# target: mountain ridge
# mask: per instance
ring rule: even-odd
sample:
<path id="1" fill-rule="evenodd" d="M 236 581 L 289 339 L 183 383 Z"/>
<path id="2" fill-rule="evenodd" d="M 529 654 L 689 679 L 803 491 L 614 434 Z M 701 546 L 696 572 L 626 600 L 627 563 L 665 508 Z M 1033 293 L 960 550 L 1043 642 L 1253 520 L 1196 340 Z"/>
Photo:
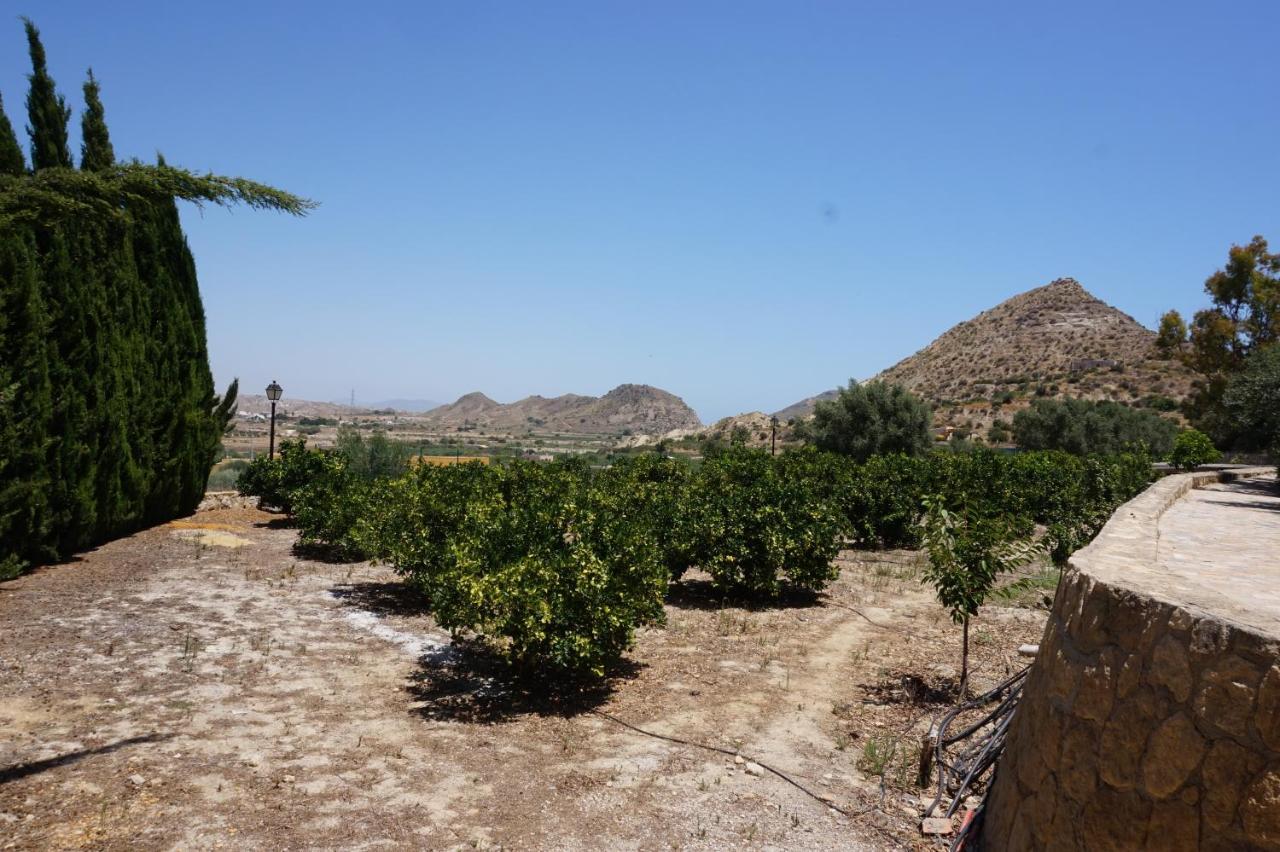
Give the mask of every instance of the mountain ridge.
<path id="1" fill-rule="evenodd" d="M 1138 405 L 1156 398 L 1178 401 L 1189 393 L 1194 376 L 1179 362 L 1159 357 L 1155 350 L 1155 332 L 1093 295 L 1073 278 L 1062 278 L 1018 294 L 948 329 L 925 347 L 876 374 L 873 379 L 901 384 L 935 406 L 935 425 L 976 429 L 988 427 L 998 419 L 1011 420 L 1012 412 L 1038 396 L 1107 399 Z M 790 405 L 776 413 L 783 421 L 811 415 L 816 401 L 837 395 L 833 389 Z"/>
<path id="2" fill-rule="evenodd" d="M 554 397 L 532 395 L 510 403 L 498 403 L 478 391 L 467 394 L 452 403 L 438 407 L 422 415 L 425 421 L 445 426 L 465 427 L 470 426 L 490 429 L 555 431 L 588 434 L 618 434 L 633 433 L 659 435 L 675 429 L 699 429 L 703 425 L 695 412 L 679 397 L 656 387 L 640 384 L 621 384 L 600 397 L 569 393 Z"/>

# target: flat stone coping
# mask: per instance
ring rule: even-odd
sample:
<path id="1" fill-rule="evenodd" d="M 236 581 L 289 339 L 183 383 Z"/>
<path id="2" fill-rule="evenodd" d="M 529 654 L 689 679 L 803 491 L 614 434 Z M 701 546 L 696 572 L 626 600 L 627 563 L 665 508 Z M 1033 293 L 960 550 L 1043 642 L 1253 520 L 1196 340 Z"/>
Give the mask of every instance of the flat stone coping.
<path id="1" fill-rule="evenodd" d="M 1280 491 L 1275 480 L 1274 469 L 1269 466 L 1166 476 L 1119 509 L 1091 544 L 1070 557 L 1071 566 L 1111 585 L 1267 636 L 1280 638 Z"/>

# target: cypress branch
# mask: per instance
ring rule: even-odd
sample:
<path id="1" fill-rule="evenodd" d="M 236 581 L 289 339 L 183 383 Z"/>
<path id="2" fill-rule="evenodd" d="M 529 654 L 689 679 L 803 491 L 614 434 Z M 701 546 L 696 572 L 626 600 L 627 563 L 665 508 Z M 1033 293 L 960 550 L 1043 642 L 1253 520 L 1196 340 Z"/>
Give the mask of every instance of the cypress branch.
<path id="1" fill-rule="evenodd" d="M 81 122 L 82 130 L 81 169 L 88 171 L 101 171 L 109 168 L 115 164 L 115 155 L 105 120 L 105 112 L 100 96 L 100 87 L 90 67 L 83 88 L 85 107 Z"/>
<path id="2" fill-rule="evenodd" d="M 26 166 L 24 156 L 11 123 L 3 108 L 3 101 L 0 97 L 0 174 L 20 175 L 26 172 Z"/>
<path id="3" fill-rule="evenodd" d="M 35 170 L 72 166 L 67 137 L 67 126 L 71 113 L 64 97 L 56 93 L 56 86 L 47 69 L 47 60 L 38 30 L 31 20 L 23 17 L 33 71 L 29 76 L 30 88 L 26 99 L 30 124 L 28 128 L 32 146 L 32 165 Z"/>

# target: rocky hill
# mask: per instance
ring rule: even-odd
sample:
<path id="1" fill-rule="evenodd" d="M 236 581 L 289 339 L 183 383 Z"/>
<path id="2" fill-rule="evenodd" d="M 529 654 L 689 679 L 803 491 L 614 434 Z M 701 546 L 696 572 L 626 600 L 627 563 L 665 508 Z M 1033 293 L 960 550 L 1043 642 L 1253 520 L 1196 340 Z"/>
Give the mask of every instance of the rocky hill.
<path id="1" fill-rule="evenodd" d="M 520 432 L 529 430 L 594 434 L 619 434 L 628 433 L 658 435 L 677 429 L 697 429 L 702 425 L 696 414 L 678 396 L 647 385 L 623 384 L 600 397 L 570 394 L 549 398 L 534 395 L 506 405 L 498 403 L 479 392 L 467 394 L 454 403 L 437 408 L 423 415 L 424 422 L 445 427 L 470 426 L 490 430 Z"/>
<path id="2" fill-rule="evenodd" d="M 1065 278 L 1015 296 L 948 330 L 925 348 L 878 374 L 875 378 L 900 383 L 935 405 L 936 425 L 981 430 L 1001 419 L 1010 420 L 1013 412 L 1038 396 L 1107 399 L 1165 409 L 1188 394 L 1193 376 L 1179 362 L 1158 358 L 1154 349 L 1155 333 L 1086 291 L 1076 280 Z M 804 400 L 777 413 L 783 419 L 810 415 L 815 401 L 834 392 Z"/>

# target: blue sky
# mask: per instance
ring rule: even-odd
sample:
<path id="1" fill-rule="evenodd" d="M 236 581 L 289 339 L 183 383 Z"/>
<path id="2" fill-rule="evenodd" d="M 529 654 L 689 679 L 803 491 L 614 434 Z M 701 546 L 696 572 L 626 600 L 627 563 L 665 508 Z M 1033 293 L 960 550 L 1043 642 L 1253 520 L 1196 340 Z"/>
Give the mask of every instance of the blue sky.
<path id="1" fill-rule="evenodd" d="M 1201 285 L 1232 244 L 1260 233 L 1280 241 L 1273 184 L 1280 162 L 1280 113 L 1273 109 L 1280 59 L 1258 36 L 1280 26 L 1277 3 L 649 3 L 119 2 L 4 2 L 12 12 L 0 69 L 0 94 L 20 129 L 27 68 L 18 14 L 31 14 L 42 29 L 54 76 L 77 110 L 85 67 L 97 72 L 117 153 L 262 179 L 322 202 L 307 220 L 242 210 L 183 213 L 204 289 L 212 364 L 220 384 L 237 375 L 253 391 L 277 377 L 290 397 L 320 399 L 452 398 L 477 388 L 504 402 L 532 393 L 602 393 L 622 382 L 648 382 L 681 395 L 706 420 L 751 409 L 773 410 L 853 377 L 865 377 L 913 352 L 954 323 L 1021 291 L 1067 275 L 1150 327 L 1168 306 L 1189 312 L 1202 303 Z"/>

